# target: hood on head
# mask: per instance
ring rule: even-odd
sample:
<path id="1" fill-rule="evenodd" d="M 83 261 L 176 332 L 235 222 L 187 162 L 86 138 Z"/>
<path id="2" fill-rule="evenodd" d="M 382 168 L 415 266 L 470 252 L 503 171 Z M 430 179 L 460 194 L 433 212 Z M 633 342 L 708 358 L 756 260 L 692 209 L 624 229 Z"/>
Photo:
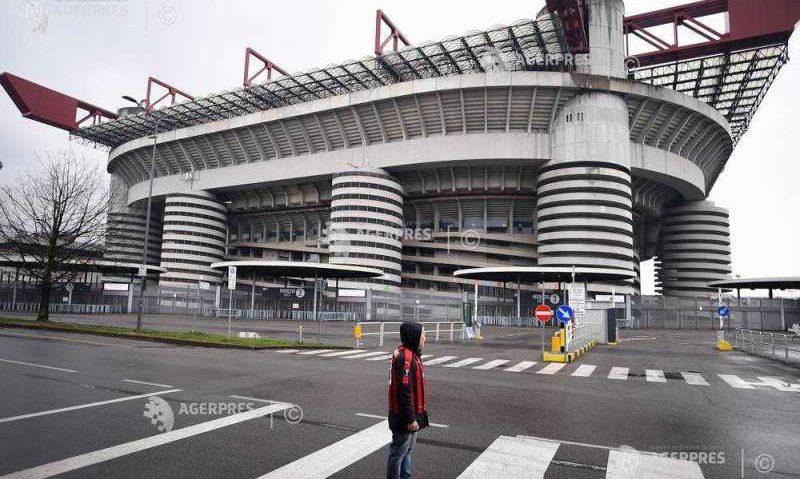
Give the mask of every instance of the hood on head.
<path id="1" fill-rule="evenodd" d="M 408 348 L 415 352 L 419 352 L 419 345 L 422 332 L 422 324 L 411 322 L 403 322 L 400 328 L 400 335 L 402 344 Z"/>

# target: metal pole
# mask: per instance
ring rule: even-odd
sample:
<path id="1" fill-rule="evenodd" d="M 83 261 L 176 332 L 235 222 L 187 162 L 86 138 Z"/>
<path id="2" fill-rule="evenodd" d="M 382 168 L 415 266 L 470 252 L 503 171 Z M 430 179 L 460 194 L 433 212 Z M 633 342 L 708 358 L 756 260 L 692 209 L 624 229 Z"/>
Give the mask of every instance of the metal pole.
<path id="1" fill-rule="evenodd" d="M 194 317 L 193 319 L 192 330 L 193 334 L 196 330 L 196 325 L 198 317 L 199 311 L 201 308 L 200 286 L 200 282 L 198 280 L 197 287 L 197 307 L 195 311 Z"/>
<path id="2" fill-rule="evenodd" d="M 318 322 L 318 336 L 321 340 L 321 322 L 318 316 L 318 303 L 317 292 L 318 286 L 317 288 L 318 278 L 318 273 L 315 269 L 314 283 L 313 294 L 313 319 Z"/>
<path id="3" fill-rule="evenodd" d="M 521 316 L 521 288 L 519 275 L 518 274 L 516 279 L 517 287 L 517 317 L 520 318 Z"/>
<path id="4" fill-rule="evenodd" d="M 785 320 L 784 298 L 780 298 L 780 310 L 781 324 L 781 328 L 782 332 L 786 332 L 787 330 Z"/>
<path id="5" fill-rule="evenodd" d="M 231 329 L 232 317 L 233 305 L 232 301 L 233 295 L 233 289 L 229 289 L 229 293 L 228 324 L 227 339 L 230 340 L 231 336 Z"/>
<path id="6" fill-rule="evenodd" d="M 473 328 L 476 326 L 478 318 L 479 300 L 479 285 L 476 281 L 475 286 L 474 311 L 474 315 L 472 323 Z"/>
<path id="7" fill-rule="evenodd" d="M 147 268 L 147 258 L 149 247 L 149 240 L 150 224 L 152 204 L 152 197 L 154 177 L 154 172 L 157 150 L 157 134 L 160 118 L 155 120 L 154 128 L 152 154 L 149 169 L 149 184 L 146 214 L 146 220 L 144 236 L 144 243 L 142 261 L 142 265 L 144 269 L 141 280 L 137 316 L 136 331 L 142 331 L 142 319 L 144 304 L 144 293 L 146 288 Z"/>
<path id="8" fill-rule="evenodd" d="M 250 312 L 250 319 L 254 319 L 255 292 L 256 280 L 255 268 L 254 267 L 251 277 L 252 282 L 251 287 L 251 291 Z"/>
<path id="9" fill-rule="evenodd" d="M 17 294 L 19 275 L 19 269 L 17 266 L 15 269 L 15 274 L 14 285 L 12 295 L 12 309 L 16 309 Z"/>

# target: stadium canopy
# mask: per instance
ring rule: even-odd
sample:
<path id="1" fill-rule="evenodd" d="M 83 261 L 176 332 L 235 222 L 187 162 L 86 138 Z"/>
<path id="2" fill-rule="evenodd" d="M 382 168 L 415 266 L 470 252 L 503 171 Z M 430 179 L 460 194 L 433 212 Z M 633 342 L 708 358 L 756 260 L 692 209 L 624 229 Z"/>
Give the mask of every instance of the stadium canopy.
<path id="1" fill-rule="evenodd" d="M 455 277 L 464 279 L 498 281 L 545 282 L 569 282 L 574 280 L 583 282 L 614 281 L 632 279 L 636 275 L 635 271 L 614 268 L 562 267 L 540 267 L 503 266 L 497 267 L 474 268 L 458 270 L 453 273 Z"/>
<path id="2" fill-rule="evenodd" d="M 730 289 L 736 289 L 738 294 L 741 289 L 750 289 L 754 290 L 761 289 L 765 289 L 769 291 L 769 297 L 772 298 L 774 290 L 779 290 L 800 289 L 800 277 L 773 277 L 771 278 L 742 278 L 723 280 L 710 282 L 709 286 L 717 288 Z"/>

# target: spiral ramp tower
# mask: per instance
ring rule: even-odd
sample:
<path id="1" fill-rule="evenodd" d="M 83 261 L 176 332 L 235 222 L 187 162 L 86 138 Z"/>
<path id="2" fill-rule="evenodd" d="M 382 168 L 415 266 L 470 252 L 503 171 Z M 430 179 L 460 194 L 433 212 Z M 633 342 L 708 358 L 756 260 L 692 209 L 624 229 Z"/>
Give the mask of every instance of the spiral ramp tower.
<path id="1" fill-rule="evenodd" d="M 350 280 L 341 282 L 341 287 L 379 289 L 384 292 L 400 293 L 403 228 L 403 187 L 396 179 L 381 169 L 345 171 L 332 176 L 332 192 L 328 233 L 329 244 L 328 251 L 331 263 L 377 268 L 385 272 L 381 277 L 367 280 Z"/>
<path id="2" fill-rule="evenodd" d="M 729 278 L 731 271 L 731 260 L 729 214 L 727 209 L 718 207 L 711 201 L 697 201 L 666 209 L 664 213 L 661 248 L 659 253 L 660 267 L 658 271 L 662 294 L 672 296 L 707 297 L 716 293 L 715 289 L 709 287 L 708 283 Z"/>

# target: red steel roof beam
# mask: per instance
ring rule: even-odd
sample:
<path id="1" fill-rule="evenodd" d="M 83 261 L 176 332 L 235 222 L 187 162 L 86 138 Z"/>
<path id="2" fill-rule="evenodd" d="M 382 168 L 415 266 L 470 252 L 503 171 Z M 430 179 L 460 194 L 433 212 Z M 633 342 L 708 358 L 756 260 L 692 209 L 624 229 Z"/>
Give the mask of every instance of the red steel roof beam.
<path id="1" fill-rule="evenodd" d="M 113 120 L 119 117 L 115 114 L 106 110 L 9 73 L 0 73 L 0 82 L 21 113 L 23 117 L 27 118 L 58 128 L 72 132 L 77 131 L 83 123 L 90 119 L 94 125 L 105 119 Z M 84 116 L 78 117 L 79 113 Z"/>
<path id="2" fill-rule="evenodd" d="M 794 30 L 794 26 L 800 19 L 800 0 L 761 0 L 757 2 L 750 0 L 705 0 L 697 2 L 628 17 L 624 21 L 624 33 L 639 36 L 655 36 L 646 32 L 646 28 L 668 24 L 673 24 L 674 44 L 666 49 L 648 39 L 644 39 L 658 50 L 634 55 L 642 67 L 669 62 L 719 54 L 741 49 L 773 45 L 786 42 Z M 696 18 L 726 12 L 728 16 L 729 31 L 721 33 L 696 19 Z M 706 41 L 689 45 L 677 45 L 677 29 L 678 25 L 683 26 L 706 39 Z M 658 43 L 668 44 L 659 38 Z"/>
<path id="3" fill-rule="evenodd" d="M 154 109 L 157 104 L 168 97 L 171 97 L 171 105 L 175 105 L 178 95 L 179 95 L 189 100 L 194 100 L 194 97 L 168 84 L 153 77 L 148 77 L 147 92 L 145 102 L 145 106 L 146 110 L 151 111 Z M 154 84 L 162 87 L 166 89 L 166 93 L 153 102 L 151 99 L 152 91 L 152 87 Z"/>
<path id="4" fill-rule="evenodd" d="M 248 89 L 254 82 L 256 77 L 266 71 L 268 80 L 272 80 L 272 72 L 275 71 L 285 76 L 290 76 L 290 74 L 248 46 L 245 51 L 245 64 L 244 69 L 243 86 Z M 252 75 L 249 74 L 251 57 L 254 57 L 262 63 L 262 67 L 257 72 Z"/>
<path id="5" fill-rule="evenodd" d="M 629 24 L 634 25 L 639 29 L 646 28 L 673 23 L 677 12 L 684 13 L 693 17 L 700 17 L 707 16 L 728 11 L 728 0 L 702 0 L 697 2 L 692 3 L 625 17 L 624 21 L 626 30 Z"/>
<path id="6" fill-rule="evenodd" d="M 375 35 L 374 52 L 377 57 L 383 55 L 385 47 L 392 41 L 392 51 L 398 51 L 399 47 L 399 42 L 403 42 L 403 46 L 411 46 L 410 42 L 389 18 L 385 14 L 380 8 L 376 12 L 376 22 Z M 390 29 L 389 34 L 384 40 L 382 37 L 382 28 L 384 24 Z"/>
<path id="7" fill-rule="evenodd" d="M 572 54 L 588 53 L 590 48 L 589 44 L 587 11 L 588 9 L 584 0 L 547 0 L 546 5 L 551 14 L 556 14 L 561 21 L 568 49 Z"/>

